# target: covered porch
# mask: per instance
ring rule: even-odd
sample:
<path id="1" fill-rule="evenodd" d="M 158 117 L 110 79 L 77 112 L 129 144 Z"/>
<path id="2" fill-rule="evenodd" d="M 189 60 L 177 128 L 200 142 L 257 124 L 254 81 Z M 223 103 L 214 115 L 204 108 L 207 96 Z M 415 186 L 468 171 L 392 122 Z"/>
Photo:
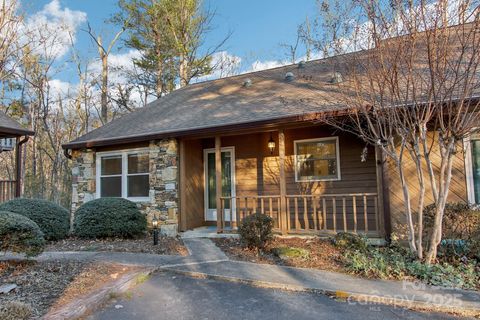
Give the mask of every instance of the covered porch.
<path id="1" fill-rule="evenodd" d="M 8 201 L 21 196 L 22 190 L 22 145 L 28 141 L 29 137 L 35 133 L 25 129 L 18 123 L 0 111 L 0 153 L 13 152 L 15 153 L 14 158 L 15 166 L 12 170 L 13 173 L 6 176 L 0 176 L 0 203 Z"/>
<path id="2" fill-rule="evenodd" d="M 239 221 L 254 213 L 262 213 L 270 216 L 274 221 L 275 231 L 284 234 L 330 235 L 339 232 L 363 233 L 370 237 L 384 237 L 386 228 L 382 154 L 374 148 L 368 147 L 354 136 L 337 132 L 326 126 L 302 125 L 229 132 L 201 137 L 185 137 L 179 140 L 180 200 L 179 230 L 184 231 L 206 226 L 215 226 L 218 233 L 235 231 Z"/>

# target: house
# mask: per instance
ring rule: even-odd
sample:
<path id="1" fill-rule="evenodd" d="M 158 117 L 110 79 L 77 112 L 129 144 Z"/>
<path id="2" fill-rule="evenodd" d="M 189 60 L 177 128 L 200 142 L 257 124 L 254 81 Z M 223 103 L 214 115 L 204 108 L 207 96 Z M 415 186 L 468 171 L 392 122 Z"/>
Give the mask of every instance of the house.
<path id="1" fill-rule="evenodd" d="M 400 186 L 379 149 L 369 146 L 353 135 L 307 120 L 306 115 L 318 113 L 342 114 L 343 108 L 339 102 L 338 73 L 343 71 L 340 63 L 332 74 L 332 57 L 189 85 L 80 137 L 64 146 L 73 161 L 73 182 L 72 211 L 76 210 L 81 204 L 98 197 L 123 197 L 136 202 L 150 219 L 157 215 L 163 222 L 163 231 L 172 233 L 204 226 L 217 226 L 219 233 L 235 227 L 237 221 L 254 212 L 262 212 L 273 217 L 276 229 L 285 233 L 329 234 L 341 231 L 360 232 L 372 237 L 382 237 L 403 227 L 403 219 Z M 465 151 L 456 154 L 451 201 L 480 202 L 480 137 L 473 137 L 466 145 Z"/>
<path id="2" fill-rule="evenodd" d="M 21 196 L 22 184 L 21 178 L 22 176 L 22 145 L 27 142 L 30 136 L 34 135 L 34 132 L 24 128 L 17 122 L 9 117 L 4 113 L 0 111 L 0 153 L 5 152 L 10 152 L 15 151 L 15 179 L 4 180 L 0 180 L 0 203 L 13 199 L 13 198 Z"/>

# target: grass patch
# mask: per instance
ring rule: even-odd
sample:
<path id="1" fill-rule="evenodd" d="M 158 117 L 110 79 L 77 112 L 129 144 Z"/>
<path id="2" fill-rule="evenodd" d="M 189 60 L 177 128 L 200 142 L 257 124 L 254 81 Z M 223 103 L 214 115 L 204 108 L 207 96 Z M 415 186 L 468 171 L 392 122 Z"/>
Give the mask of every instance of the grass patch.
<path id="1" fill-rule="evenodd" d="M 292 247 L 280 247 L 272 249 L 272 252 L 278 257 L 282 259 L 291 259 L 295 258 L 304 259 L 308 259 L 310 256 L 310 252 L 307 250 L 302 248 Z"/>

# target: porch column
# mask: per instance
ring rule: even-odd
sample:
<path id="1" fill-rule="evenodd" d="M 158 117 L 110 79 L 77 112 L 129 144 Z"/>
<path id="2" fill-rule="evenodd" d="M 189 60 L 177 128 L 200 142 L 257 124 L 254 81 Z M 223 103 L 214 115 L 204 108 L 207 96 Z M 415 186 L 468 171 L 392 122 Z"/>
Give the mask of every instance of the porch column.
<path id="1" fill-rule="evenodd" d="M 180 220 L 179 223 L 179 227 L 180 231 L 186 231 L 187 227 L 187 220 L 186 203 L 187 201 L 185 192 L 186 188 L 186 162 L 185 142 L 183 139 L 179 141 L 179 183 L 178 187 L 180 199 L 180 212 L 179 216 Z"/>
<path id="2" fill-rule="evenodd" d="M 215 171 L 216 193 L 216 197 L 217 219 L 217 232 L 222 234 L 223 230 L 223 214 L 221 197 L 222 195 L 222 178 L 221 171 L 222 173 L 221 152 L 221 137 L 216 135 L 215 140 Z"/>
<path id="3" fill-rule="evenodd" d="M 17 137 L 16 142 L 16 146 L 15 150 L 16 156 L 15 154 L 16 162 L 16 174 L 15 193 L 15 197 L 17 198 L 21 197 L 21 190 L 22 170 L 22 144 L 20 140 L 20 137 Z"/>
<path id="4" fill-rule="evenodd" d="M 288 227 L 287 222 L 289 217 L 287 217 L 286 200 L 286 189 L 285 166 L 285 136 L 283 128 L 281 131 L 280 129 L 278 134 L 279 146 L 279 171 L 280 195 L 281 199 L 280 204 L 281 204 L 280 213 L 280 228 L 282 233 L 286 233 Z"/>

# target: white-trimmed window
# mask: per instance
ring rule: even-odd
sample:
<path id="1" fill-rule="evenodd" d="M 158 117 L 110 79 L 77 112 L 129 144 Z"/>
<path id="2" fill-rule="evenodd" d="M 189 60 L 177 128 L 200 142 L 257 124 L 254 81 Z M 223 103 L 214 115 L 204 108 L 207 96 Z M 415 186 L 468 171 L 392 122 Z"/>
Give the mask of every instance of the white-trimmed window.
<path id="1" fill-rule="evenodd" d="M 480 204 L 480 133 L 478 132 L 473 134 L 468 138 L 464 140 L 465 150 L 465 166 L 467 185 L 468 199 L 470 203 Z"/>
<path id="2" fill-rule="evenodd" d="M 340 172 L 339 143 L 338 137 L 331 137 L 327 138 L 323 138 L 294 141 L 295 155 L 295 178 L 297 182 L 316 181 L 332 181 L 341 179 Z"/>
<path id="3" fill-rule="evenodd" d="M 101 152 L 97 153 L 96 170 L 97 168 L 97 198 L 106 197 L 120 197 L 136 201 L 149 201 L 149 156 L 148 151 L 137 150 L 133 150 L 122 152 Z"/>

